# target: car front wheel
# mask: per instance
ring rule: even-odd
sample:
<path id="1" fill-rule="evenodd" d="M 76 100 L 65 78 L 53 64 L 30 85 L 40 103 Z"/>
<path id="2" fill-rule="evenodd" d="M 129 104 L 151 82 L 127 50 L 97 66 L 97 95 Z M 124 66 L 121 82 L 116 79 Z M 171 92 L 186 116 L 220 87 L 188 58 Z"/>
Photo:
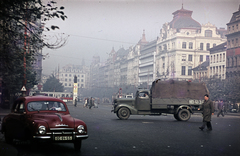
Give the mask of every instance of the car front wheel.
<path id="1" fill-rule="evenodd" d="M 178 116 L 179 120 L 182 121 L 188 121 L 190 119 L 191 115 L 190 111 L 186 109 L 181 109 L 180 111 L 179 109 Z"/>
<path id="2" fill-rule="evenodd" d="M 120 118 L 118 119 L 127 120 L 129 118 L 130 114 L 130 112 L 128 108 L 124 107 L 123 107 L 119 109 L 117 113 L 117 116 Z"/>
<path id="3" fill-rule="evenodd" d="M 81 149 L 81 147 L 82 141 L 78 141 L 74 142 L 74 147 L 75 151 L 80 151 Z"/>

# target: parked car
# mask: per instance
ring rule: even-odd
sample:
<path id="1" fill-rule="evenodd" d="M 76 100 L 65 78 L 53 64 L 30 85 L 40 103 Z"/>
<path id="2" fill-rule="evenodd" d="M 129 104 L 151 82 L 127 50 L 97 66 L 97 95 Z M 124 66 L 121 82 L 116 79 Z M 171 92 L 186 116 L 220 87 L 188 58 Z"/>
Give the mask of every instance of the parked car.
<path id="1" fill-rule="evenodd" d="M 68 109 L 66 103 L 59 99 L 53 97 L 41 96 L 28 96 L 19 98 L 15 101 L 11 110 L 11 113 L 4 117 L 2 124 L 2 132 L 5 137 L 5 141 L 8 143 L 12 143 L 13 139 L 22 140 L 29 140 L 34 142 L 41 140 L 49 142 L 61 143 L 70 142 L 74 143 L 75 150 L 80 150 L 81 146 L 82 140 L 88 138 L 87 127 L 85 123 L 81 120 L 71 117 Z"/>

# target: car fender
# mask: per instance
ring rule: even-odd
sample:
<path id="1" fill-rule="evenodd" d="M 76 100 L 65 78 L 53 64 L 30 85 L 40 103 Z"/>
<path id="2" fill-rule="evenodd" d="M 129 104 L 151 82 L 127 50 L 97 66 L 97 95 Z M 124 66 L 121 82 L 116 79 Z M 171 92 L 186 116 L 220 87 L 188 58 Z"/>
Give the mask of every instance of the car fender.
<path id="1" fill-rule="evenodd" d="M 134 114 L 133 115 L 137 114 L 137 109 L 133 108 L 135 107 L 130 106 L 127 104 L 119 104 L 115 109 L 115 113 L 118 112 L 119 109 L 123 107 L 125 107 L 129 109 L 130 110 L 130 114 Z"/>
<path id="2" fill-rule="evenodd" d="M 186 105 L 182 105 L 178 107 L 175 113 L 176 115 L 179 111 L 179 110 L 183 109 L 187 109 L 191 112 L 189 113 L 193 113 L 193 112 L 190 106 Z"/>

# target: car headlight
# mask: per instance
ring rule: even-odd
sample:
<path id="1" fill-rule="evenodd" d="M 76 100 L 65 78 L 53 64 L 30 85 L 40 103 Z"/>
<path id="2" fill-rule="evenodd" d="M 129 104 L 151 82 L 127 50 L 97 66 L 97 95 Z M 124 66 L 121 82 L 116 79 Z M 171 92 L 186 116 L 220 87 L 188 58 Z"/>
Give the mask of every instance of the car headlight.
<path id="1" fill-rule="evenodd" d="M 46 132 L 46 127 L 44 126 L 39 126 L 38 130 L 39 134 L 45 134 Z"/>
<path id="2" fill-rule="evenodd" d="M 77 128 L 77 131 L 81 134 L 85 133 L 86 132 L 84 126 L 83 125 L 79 125 Z"/>

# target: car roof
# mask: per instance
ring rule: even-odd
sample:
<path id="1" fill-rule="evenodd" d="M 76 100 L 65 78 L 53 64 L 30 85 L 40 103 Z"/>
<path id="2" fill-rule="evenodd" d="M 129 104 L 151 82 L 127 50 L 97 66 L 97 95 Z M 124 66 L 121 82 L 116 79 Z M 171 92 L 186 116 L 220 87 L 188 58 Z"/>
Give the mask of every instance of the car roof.
<path id="1" fill-rule="evenodd" d="M 21 97 L 17 99 L 17 101 L 20 100 L 27 101 L 25 102 L 36 101 L 58 101 L 64 103 L 62 100 L 54 97 L 44 96 L 27 96 L 25 97 Z"/>

